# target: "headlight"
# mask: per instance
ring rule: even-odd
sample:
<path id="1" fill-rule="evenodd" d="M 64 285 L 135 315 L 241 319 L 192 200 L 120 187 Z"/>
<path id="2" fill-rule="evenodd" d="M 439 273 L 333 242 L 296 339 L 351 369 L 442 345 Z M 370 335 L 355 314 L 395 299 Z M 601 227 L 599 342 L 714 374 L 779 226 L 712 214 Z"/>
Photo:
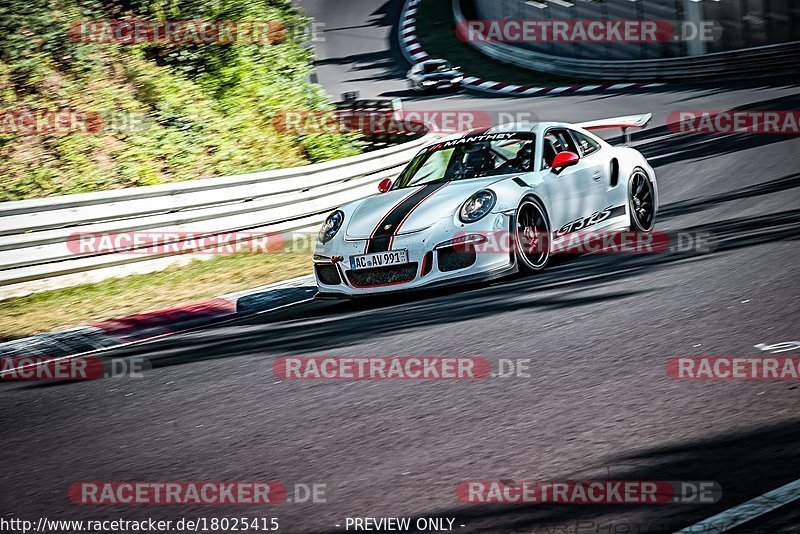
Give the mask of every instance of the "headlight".
<path id="1" fill-rule="evenodd" d="M 423 80 L 422 83 L 422 85 L 435 85 L 439 82 L 432 80 Z"/>
<path id="2" fill-rule="evenodd" d="M 478 221 L 490 212 L 496 204 L 496 195 L 490 190 L 481 190 L 469 198 L 462 206 L 459 215 L 462 222 L 466 223 L 470 223 Z"/>
<path id="3" fill-rule="evenodd" d="M 344 219 L 344 212 L 338 210 L 329 215 L 319 232 L 318 238 L 321 243 L 324 244 L 331 240 L 336 234 L 342 226 Z"/>

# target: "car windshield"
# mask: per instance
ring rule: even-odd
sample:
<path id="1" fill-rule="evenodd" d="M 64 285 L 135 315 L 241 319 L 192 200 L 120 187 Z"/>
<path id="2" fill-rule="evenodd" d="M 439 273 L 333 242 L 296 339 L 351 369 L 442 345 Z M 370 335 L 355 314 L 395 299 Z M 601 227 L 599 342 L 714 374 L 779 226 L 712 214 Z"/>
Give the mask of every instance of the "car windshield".
<path id="1" fill-rule="evenodd" d="M 423 68 L 426 73 L 444 72 L 452 70 L 452 65 L 448 62 L 436 62 L 434 63 L 430 63 L 424 64 Z"/>
<path id="2" fill-rule="evenodd" d="M 396 182 L 394 189 L 416 186 L 436 182 L 462 180 L 481 177 L 533 171 L 535 137 L 534 133 L 502 133 L 471 136 L 440 143 L 427 147 L 414 158 L 405 169 Z"/>

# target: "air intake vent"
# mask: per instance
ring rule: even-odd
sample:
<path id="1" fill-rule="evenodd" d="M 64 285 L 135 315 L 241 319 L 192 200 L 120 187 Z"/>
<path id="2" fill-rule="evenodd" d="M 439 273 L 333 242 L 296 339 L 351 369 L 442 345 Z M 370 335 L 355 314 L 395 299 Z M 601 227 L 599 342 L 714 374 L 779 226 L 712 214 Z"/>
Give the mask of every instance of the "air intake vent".
<path id="1" fill-rule="evenodd" d="M 415 262 L 399 265 L 365 269 L 351 270 L 346 272 L 348 278 L 351 284 L 356 287 L 371 287 L 385 285 L 399 284 L 411 281 L 415 278 L 419 264 Z"/>
<path id="2" fill-rule="evenodd" d="M 421 276 L 425 276 L 431 272 L 433 265 L 433 252 L 429 250 L 424 257 L 422 267 Z"/>
<path id="3" fill-rule="evenodd" d="M 453 271 L 469 267 L 475 263 L 477 256 L 473 245 L 461 245 L 456 248 L 452 247 L 443 248 L 438 250 L 438 266 L 440 271 L 445 272 Z"/>
<path id="4" fill-rule="evenodd" d="M 610 187 L 614 187 L 618 184 L 619 176 L 619 161 L 614 157 L 611 161 L 611 172 Z"/>
<path id="5" fill-rule="evenodd" d="M 316 273 L 319 280 L 322 284 L 329 285 L 337 285 L 341 284 L 341 279 L 338 270 L 334 265 L 326 264 L 317 264 L 315 267 Z"/>

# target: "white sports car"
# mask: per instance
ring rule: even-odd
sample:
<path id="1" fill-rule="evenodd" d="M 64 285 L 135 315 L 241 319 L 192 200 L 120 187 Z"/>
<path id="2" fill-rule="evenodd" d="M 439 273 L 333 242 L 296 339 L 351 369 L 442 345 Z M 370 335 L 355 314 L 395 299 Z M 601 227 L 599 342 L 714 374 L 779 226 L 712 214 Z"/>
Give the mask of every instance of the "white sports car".
<path id="1" fill-rule="evenodd" d="M 519 271 L 542 271 L 559 243 L 582 231 L 652 231 L 657 211 L 658 195 L 655 172 L 639 151 L 626 147 L 613 147 L 591 131 L 606 128 L 644 128 L 651 118 L 651 114 L 572 124 L 550 122 L 510 124 L 448 137 L 420 150 L 395 181 L 384 179 L 379 186 L 380 194 L 348 203 L 330 214 L 320 230 L 313 259 L 320 298 L 351 297 L 487 279 Z M 486 247 L 497 234 L 511 236 L 506 247 Z"/>

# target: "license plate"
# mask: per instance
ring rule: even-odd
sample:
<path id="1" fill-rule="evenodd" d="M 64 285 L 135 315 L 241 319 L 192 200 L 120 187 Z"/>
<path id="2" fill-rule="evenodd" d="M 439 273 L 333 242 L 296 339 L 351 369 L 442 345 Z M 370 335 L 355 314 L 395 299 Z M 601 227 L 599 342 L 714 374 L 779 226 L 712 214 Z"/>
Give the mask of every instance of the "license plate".
<path id="1" fill-rule="evenodd" d="M 408 257 L 407 250 L 399 250 L 375 253 L 353 256 L 350 257 L 350 265 L 351 269 L 360 269 L 378 267 L 408 263 Z"/>

